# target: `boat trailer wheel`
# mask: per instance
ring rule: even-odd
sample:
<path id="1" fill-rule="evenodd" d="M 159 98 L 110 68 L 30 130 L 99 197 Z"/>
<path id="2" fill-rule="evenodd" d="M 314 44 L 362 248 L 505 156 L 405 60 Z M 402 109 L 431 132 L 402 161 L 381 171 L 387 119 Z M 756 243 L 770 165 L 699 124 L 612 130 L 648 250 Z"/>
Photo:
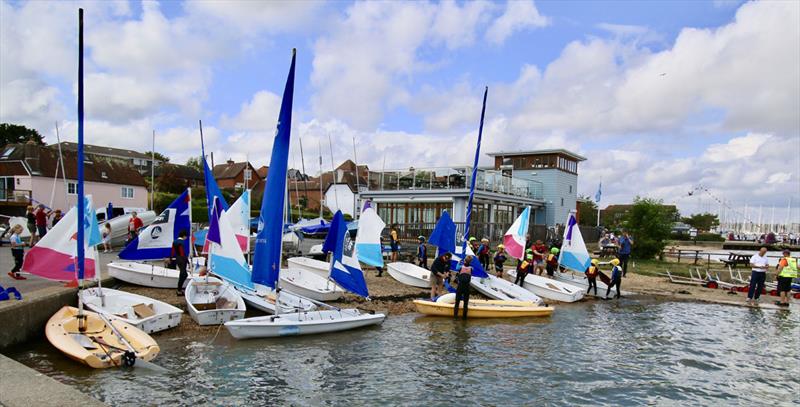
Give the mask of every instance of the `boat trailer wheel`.
<path id="1" fill-rule="evenodd" d="M 135 363 L 136 359 L 136 357 L 134 353 L 130 351 L 125 351 L 122 357 L 122 362 L 124 366 L 129 367 L 133 367 Z"/>

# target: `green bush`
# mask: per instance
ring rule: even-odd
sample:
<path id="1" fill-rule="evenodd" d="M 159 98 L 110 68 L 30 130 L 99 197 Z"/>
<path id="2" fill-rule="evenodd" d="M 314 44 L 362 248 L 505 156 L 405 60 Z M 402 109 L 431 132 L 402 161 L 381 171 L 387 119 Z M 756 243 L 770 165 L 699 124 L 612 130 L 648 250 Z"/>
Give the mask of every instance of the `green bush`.
<path id="1" fill-rule="evenodd" d="M 663 205 L 661 200 L 649 198 L 642 198 L 637 196 L 632 207 L 624 219 L 624 228 L 629 231 L 635 242 L 632 251 L 632 257 L 639 259 L 652 259 L 662 251 L 666 244 L 666 240 L 670 237 L 672 224 L 675 217 L 674 211 Z"/>

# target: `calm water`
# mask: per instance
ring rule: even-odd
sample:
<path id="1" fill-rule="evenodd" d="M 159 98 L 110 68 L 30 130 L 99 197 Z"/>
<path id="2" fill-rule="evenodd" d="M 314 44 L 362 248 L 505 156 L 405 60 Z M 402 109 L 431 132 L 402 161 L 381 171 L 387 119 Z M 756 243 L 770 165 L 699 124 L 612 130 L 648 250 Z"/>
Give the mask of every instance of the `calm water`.
<path id="1" fill-rule="evenodd" d="M 643 302 L 626 298 L 621 302 L 604 301 L 559 307 L 551 319 L 532 320 L 453 321 L 409 314 L 390 318 L 381 327 L 325 336 L 235 342 L 223 328 L 211 346 L 212 335 L 187 338 L 157 336 L 163 352 L 154 361 L 170 370 L 162 374 L 146 370 L 90 370 L 65 359 L 44 342 L 18 350 L 10 356 L 113 405 L 444 405 L 448 404 L 469 405 L 790 405 L 800 403 L 800 314 L 796 311 L 772 311 L 682 302 Z"/>

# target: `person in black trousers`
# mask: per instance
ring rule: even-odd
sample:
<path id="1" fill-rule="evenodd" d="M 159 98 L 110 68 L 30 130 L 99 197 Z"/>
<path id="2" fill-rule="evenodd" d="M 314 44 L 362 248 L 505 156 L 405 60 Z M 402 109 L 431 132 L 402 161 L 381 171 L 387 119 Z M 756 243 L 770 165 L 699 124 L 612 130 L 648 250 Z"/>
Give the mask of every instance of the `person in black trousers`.
<path id="1" fill-rule="evenodd" d="M 618 299 L 622 296 L 620 294 L 621 286 L 620 288 L 623 271 L 620 265 L 620 260 L 616 258 L 610 262 L 613 266 L 611 276 L 611 282 L 608 286 L 605 296 L 607 300 L 612 288 L 616 287 L 616 294 L 614 298 Z"/>
<path id="2" fill-rule="evenodd" d="M 533 256 L 532 254 L 528 254 L 525 261 L 520 264 L 517 269 L 517 275 L 514 283 L 522 287 L 524 286 L 524 281 L 528 274 L 534 271 Z"/>
<path id="3" fill-rule="evenodd" d="M 464 262 L 459 271 L 457 277 L 458 286 L 456 292 L 456 298 L 454 308 L 454 318 L 457 318 L 460 304 L 463 300 L 463 309 L 462 318 L 466 320 L 468 312 L 468 305 L 470 294 L 470 285 L 472 268 L 470 265 L 474 257 L 469 255 L 464 260 Z"/>
<path id="4" fill-rule="evenodd" d="M 177 296 L 183 295 L 183 286 L 188 276 L 187 270 L 188 262 L 189 262 L 187 252 L 186 254 L 185 242 L 187 235 L 186 230 L 180 230 L 178 237 L 172 244 L 170 260 L 172 262 L 179 268 L 179 276 L 177 288 Z"/>

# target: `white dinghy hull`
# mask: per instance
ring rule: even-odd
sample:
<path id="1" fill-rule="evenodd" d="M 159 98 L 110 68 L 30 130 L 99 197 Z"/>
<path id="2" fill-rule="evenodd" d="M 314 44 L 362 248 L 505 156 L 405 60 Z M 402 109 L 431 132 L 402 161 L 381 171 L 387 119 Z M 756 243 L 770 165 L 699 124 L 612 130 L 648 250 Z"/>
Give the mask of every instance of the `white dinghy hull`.
<path id="1" fill-rule="evenodd" d="M 93 287 L 80 291 L 79 296 L 86 307 L 95 312 L 102 315 L 111 320 L 119 320 L 131 325 L 147 333 L 155 333 L 175 327 L 180 324 L 183 311 L 169 304 L 144 296 L 106 288 Z"/>
<path id="2" fill-rule="evenodd" d="M 288 266 L 289 268 L 300 269 L 314 273 L 322 277 L 327 279 L 330 272 L 330 263 L 306 257 L 295 257 L 287 259 Z"/>
<path id="3" fill-rule="evenodd" d="M 135 262 L 133 261 L 120 261 L 118 262 L 112 262 L 107 265 L 109 275 L 119 280 L 130 284 L 156 288 L 168 288 L 177 289 L 179 277 L 179 270 L 167 268 L 159 265 Z M 193 259 L 195 266 L 204 264 L 204 258 L 197 258 Z"/>
<path id="4" fill-rule="evenodd" d="M 225 327 L 234 338 L 239 339 L 265 338 L 317 334 L 336 332 L 354 329 L 372 325 L 380 325 L 385 319 L 385 314 L 364 314 L 355 309 L 345 309 L 341 310 L 325 310 L 308 312 L 284 314 L 273 316 L 249 318 L 225 323 Z"/>
<path id="5" fill-rule="evenodd" d="M 280 270 L 280 281 L 281 287 L 299 295 L 315 300 L 324 302 L 329 301 L 334 301 L 342 297 L 344 292 L 338 285 L 324 277 L 319 276 L 315 273 L 300 269 L 289 268 Z"/>
<path id="6" fill-rule="evenodd" d="M 431 288 L 430 277 L 430 271 L 410 263 L 400 262 L 394 262 L 386 265 L 388 273 L 396 280 L 401 283 L 407 285 L 422 288 Z"/>
<path id="7" fill-rule="evenodd" d="M 524 288 L 543 298 L 563 302 L 576 302 L 583 298 L 585 291 L 575 286 L 554 279 L 546 278 L 541 276 L 528 274 L 523 282 Z M 516 278 L 516 270 L 510 270 L 506 272 L 511 276 Z"/>
<path id="8" fill-rule="evenodd" d="M 473 277 L 470 281 L 472 287 L 482 294 L 492 299 L 497 300 L 526 301 L 541 304 L 542 302 L 541 298 L 532 292 L 526 289 L 504 279 L 490 275 L 486 278 L 477 278 Z"/>
<path id="9" fill-rule="evenodd" d="M 587 293 L 588 287 L 589 289 L 588 280 L 583 276 L 572 272 L 560 273 L 560 272 L 555 275 L 556 280 L 576 287 L 581 290 L 587 295 L 595 296 L 600 298 L 604 298 L 608 287 L 606 284 L 597 279 L 597 295 L 594 294 L 594 290 Z"/>
<path id="10" fill-rule="evenodd" d="M 238 287 L 236 288 L 248 307 L 256 309 L 269 314 L 275 314 L 275 297 L 274 290 L 268 287 L 259 284 L 255 284 L 255 291 Z M 302 311 L 312 311 L 317 308 L 314 303 L 284 289 L 280 294 L 281 313 L 288 313 Z"/>
<path id="11" fill-rule="evenodd" d="M 190 279 L 185 291 L 187 307 L 192 318 L 200 325 L 219 325 L 226 322 L 244 318 L 246 307 L 245 303 L 238 291 L 233 286 L 214 277 L 196 277 Z"/>

